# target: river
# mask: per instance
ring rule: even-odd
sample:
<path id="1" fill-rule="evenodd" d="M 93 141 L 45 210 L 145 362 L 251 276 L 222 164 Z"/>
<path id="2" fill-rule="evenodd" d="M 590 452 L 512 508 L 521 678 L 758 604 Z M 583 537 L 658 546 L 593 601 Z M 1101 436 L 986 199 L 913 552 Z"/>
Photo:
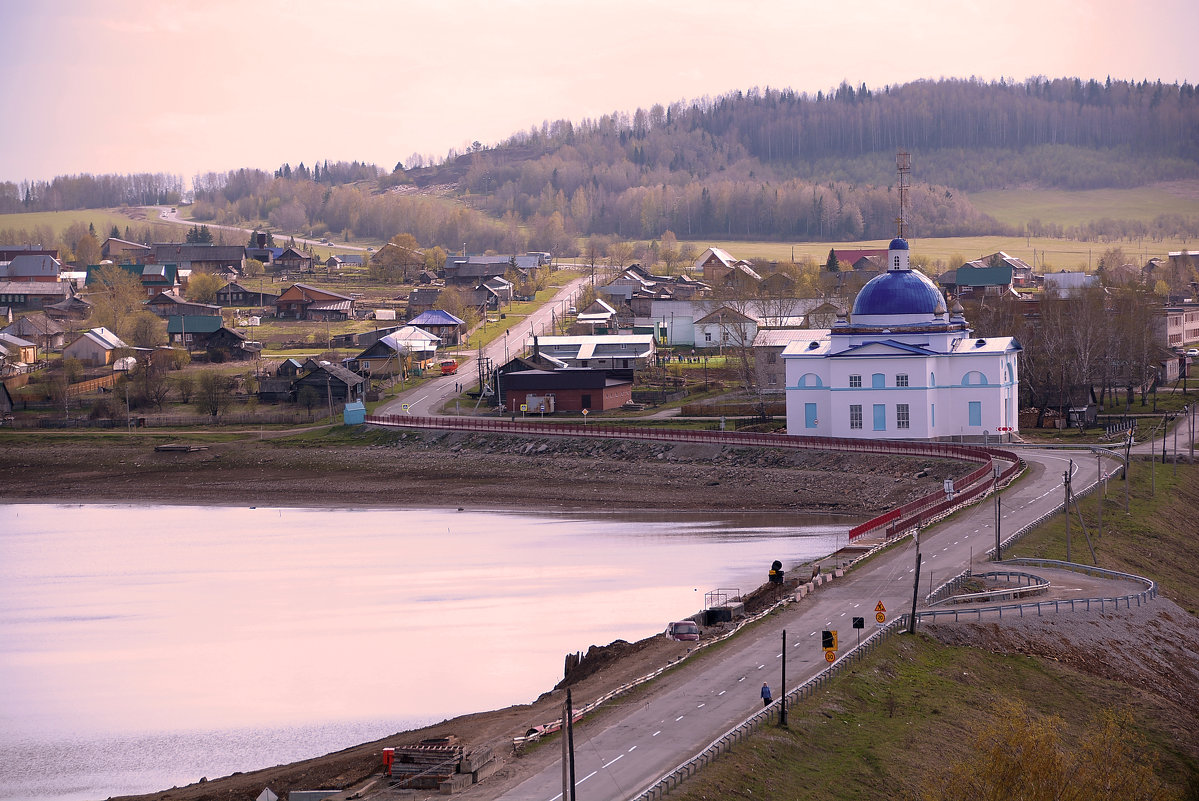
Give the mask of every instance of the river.
<path id="1" fill-rule="evenodd" d="M 789 566 L 829 554 L 846 541 L 847 520 L 791 515 L 590 514 L 578 515 L 412 509 L 345 509 L 19 504 L 0 508 L 0 799 L 74 801 L 150 791 L 314 756 L 457 715 L 532 701 L 560 680 L 564 654 L 619 639 L 636 641 L 703 607 L 704 592 L 718 588 L 752 589 L 762 583 L 774 558 Z"/>

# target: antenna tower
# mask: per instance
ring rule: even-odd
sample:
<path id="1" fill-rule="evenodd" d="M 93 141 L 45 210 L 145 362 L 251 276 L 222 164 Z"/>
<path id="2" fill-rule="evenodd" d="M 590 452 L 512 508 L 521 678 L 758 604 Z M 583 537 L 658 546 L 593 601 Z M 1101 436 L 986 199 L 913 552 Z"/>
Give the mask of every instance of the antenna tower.
<path id="1" fill-rule="evenodd" d="M 898 238 L 905 238 L 905 219 L 907 207 L 907 196 L 910 183 L 910 171 L 911 167 L 910 154 L 905 151 L 898 151 L 896 160 L 898 175 L 899 215 L 896 219 Z"/>

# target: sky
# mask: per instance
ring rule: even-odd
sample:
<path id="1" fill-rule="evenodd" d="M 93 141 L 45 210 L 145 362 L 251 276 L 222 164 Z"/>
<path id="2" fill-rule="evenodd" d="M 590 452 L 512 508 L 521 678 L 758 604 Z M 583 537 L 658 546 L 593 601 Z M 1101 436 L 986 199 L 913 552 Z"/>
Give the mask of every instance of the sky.
<path id="1" fill-rule="evenodd" d="M 912 0 L 908 2 L 773 0 L 208 0 L 197 2 L 166 0 L 0 0 L 0 21 L 6 56 L 0 69 L 0 181 L 47 179 L 59 174 L 164 172 L 190 177 L 203 172 L 357 159 L 389 169 L 417 154 L 441 160 L 450 148 L 463 149 L 474 140 L 490 145 L 549 120 L 573 120 L 766 86 L 814 93 L 847 82 L 872 88 L 935 78 L 1024 79 L 1030 76 L 1143 79 L 1195 83 L 1199 77 L 1199 52 L 1181 32 L 1199 30 L 1199 3 L 1190 0 L 1044 0 Z"/>

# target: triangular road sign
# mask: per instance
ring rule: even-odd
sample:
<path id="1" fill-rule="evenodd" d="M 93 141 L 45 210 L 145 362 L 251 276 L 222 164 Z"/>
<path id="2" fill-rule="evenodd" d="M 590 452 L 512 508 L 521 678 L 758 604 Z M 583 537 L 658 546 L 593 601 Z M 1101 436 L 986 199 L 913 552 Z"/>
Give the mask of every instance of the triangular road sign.
<path id="1" fill-rule="evenodd" d="M 874 612 L 886 612 L 885 607 L 881 601 L 879 601 L 876 606 Z"/>

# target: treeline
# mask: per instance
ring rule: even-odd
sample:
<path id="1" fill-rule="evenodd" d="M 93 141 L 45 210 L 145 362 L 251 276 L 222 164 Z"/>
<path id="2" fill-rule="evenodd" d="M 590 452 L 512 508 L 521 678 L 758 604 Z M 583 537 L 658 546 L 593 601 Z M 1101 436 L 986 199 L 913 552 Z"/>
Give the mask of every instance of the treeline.
<path id="1" fill-rule="evenodd" d="M 49 181 L 0 182 L 0 213 L 13 213 L 132 206 L 178 204 L 183 198 L 183 180 L 181 176 L 164 173 L 143 173 L 130 175 L 92 175 L 88 174 L 59 176 Z"/>

